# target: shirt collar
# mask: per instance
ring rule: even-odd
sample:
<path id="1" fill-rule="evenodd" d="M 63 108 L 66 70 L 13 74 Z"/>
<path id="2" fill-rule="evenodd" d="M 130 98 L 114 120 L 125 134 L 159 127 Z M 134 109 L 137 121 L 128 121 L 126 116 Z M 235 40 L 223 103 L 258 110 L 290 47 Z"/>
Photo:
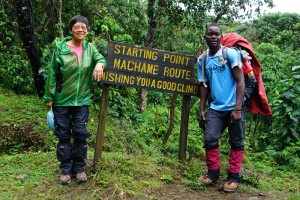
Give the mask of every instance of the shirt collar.
<path id="1" fill-rule="evenodd" d="M 218 56 L 222 56 L 222 52 L 223 46 L 222 44 L 221 47 L 213 56 L 209 56 L 209 47 L 207 50 L 207 56 L 210 57 Z"/>

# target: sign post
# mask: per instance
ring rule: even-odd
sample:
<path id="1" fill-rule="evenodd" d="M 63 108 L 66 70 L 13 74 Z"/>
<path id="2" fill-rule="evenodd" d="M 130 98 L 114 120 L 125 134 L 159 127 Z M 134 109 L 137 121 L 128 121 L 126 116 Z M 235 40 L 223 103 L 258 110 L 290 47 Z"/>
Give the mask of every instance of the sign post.
<path id="1" fill-rule="evenodd" d="M 190 106 L 190 96 L 199 96 L 199 85 L 195 77 L 195 69 L 196 57 L 192 56 L 182 55 L 177 53 L 144 47 L 115 42 L 108 42 L 108 66 L 105 71 L 101 81 L 104 85 L 119 85 L 158 91 L 175 93 L 184 95 L 183 99 L 180 134 L 179 153 L 178 155 L 179 159 L 185 159 L 188 128 L 188 122 Z M 105 121 L 103 123 L 102 121 L 107 112 L 106 110 L 105 113 L 101 115 L 98 129 L 98 133 L 96 145 L 94 162 L 98 162 L 101 157 L 102 148 L 104 139 Z M 101 112 L 103 108 L 102 105 L 107 105 L 108 98 L 103 96 L 101 108 Z M 100 133 L 102 136 L 99 137 L 99 129 Z"/>
<path id="2" fill-rule="evenodd" d="M 109 92 L 110 85 L 104 84 L 103 87 L 102 94 L 102 98 L 101 105 L 98 117 L 98 128 L 97 133 L 95 150 L 93 166 L 93 170 L 96 171 L 97 166 L 99 163 L 102 153 L 103 146 L 104 142 L 104 137 L 106 121 L 108 104 Z"/>

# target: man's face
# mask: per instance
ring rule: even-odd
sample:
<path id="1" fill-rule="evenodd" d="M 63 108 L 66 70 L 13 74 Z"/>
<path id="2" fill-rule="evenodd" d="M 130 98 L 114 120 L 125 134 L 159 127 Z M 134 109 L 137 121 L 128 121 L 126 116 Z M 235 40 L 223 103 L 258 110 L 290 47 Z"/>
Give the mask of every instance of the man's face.
<path id="1" fill-rule="evenodd" d="M 216 26 L 210 26 L 212 27 L 208 27 L 206 31 L 205 38 L 206 42 L 210 49 L 211 48 L 218 48 L 220 46 L 220 42 L 222 38 L 222 34 L 220 28 Z"/>

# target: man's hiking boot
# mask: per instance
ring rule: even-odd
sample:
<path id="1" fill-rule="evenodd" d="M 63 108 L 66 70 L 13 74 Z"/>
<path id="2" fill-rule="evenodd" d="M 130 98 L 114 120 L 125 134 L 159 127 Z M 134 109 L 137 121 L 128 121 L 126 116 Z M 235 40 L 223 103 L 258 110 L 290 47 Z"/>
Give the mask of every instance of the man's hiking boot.
<path id="1" fill-rule="evenodd" d="M 235 192 L 238 186 L 238 183 L 236 182 L 228 181 L 224 184 L 223 189 L 223 191 L 230 192 Z"/>
<path id="2" fill-rule="evenodd" d="M 71 180 L 71 176 L 69 175 L 61 175 L 59 180 L 61 185 L 65 185 L 69 184 Z"/>
<path id="3" fill-rule="evenodd" d="M 207 175 L 203 175 L 205 176 L 201 176 L 198 178 L 198 182 L 199 181 L 202 183 L 209 185 L 213 184 L 217 182 L 217 181 L 218 180 L 214 181 Z"/>
<path id="4" fill-rule="evenodd" d="M 87 176 L 85 172 L 81 172 L 76 174 L 76 179 L 78 183 L 82 183 L 87 181 Z"/>

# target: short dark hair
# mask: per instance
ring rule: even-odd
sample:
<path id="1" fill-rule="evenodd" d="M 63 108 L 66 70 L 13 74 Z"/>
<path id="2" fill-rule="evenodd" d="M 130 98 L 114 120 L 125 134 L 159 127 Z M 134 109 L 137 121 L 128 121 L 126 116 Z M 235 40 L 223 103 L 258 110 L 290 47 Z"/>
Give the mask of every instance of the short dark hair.
<path id="1" fill-rule="evenodd" d="M 216 23 L 211 23 L 210 25 L 206 26 L 206 32 L 208 28 L 213 27 L 218 27 L 220 30 L 222 35 L 222 30 L 221 26 Z"/>
<path id="2" fill-rule="evenodd" d="M 74 24 L 79 23 L 77 22 L 84 23 L 87 27 L 88 30 L 89 28 L 89 23 L 86 17 L 80 15 L 76 15 L 78 16 L 75 16 L 70 20 L 69 25 L 69 30 L 72 31 L 72 26 L 73 28 Z"/>

